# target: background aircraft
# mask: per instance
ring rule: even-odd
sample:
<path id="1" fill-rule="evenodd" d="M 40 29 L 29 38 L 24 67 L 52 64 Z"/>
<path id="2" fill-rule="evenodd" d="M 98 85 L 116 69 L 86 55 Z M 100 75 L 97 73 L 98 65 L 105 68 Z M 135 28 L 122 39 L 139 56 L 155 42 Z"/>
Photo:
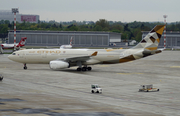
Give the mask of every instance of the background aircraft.
<path id="1" fill-rule="evenodd" d="M 27 68 L 26 64 L 49 64 L 51 69 L 55 70 L 59 70 L 65 68 L 69 68 L 74 66 L 78 66 L 77 71 L 83 71 L 90 70 L 93 68 L 86 66 L 88 65 L 103 64 L 109 64 L 122 63 L 131 61 L 146 57 L 150 55 L 153 55 L 162 52 L 162 50 L 157 49 L 160 41 L 161 36 L 163 32 L 165 26 L 163 25 L 158 25 L 151 31 L 146 35 L 146 37 L 141 40 L 135 47 L 128 49 L 28 49 L 16 51 L 12 53 L 12 54 L 8 56 L 9 59 L 14 61 L 19 62 L 24 64 L 24 69 L 28 69 Z"/>
<path id="2" fill-rule="evenodd" d="M 71 36 L 70 44 L 68 45 L 62 45 L 61 44 L 60 49 L 71 49 L 72 47 L 73 36 L 72 38 Z"/>
<path id="3" fill-rule="evenodd" d="M 25 44 L 27 37 L 22 37 L 19 43 L 16 43 L 16 48 L 19 48 L 25 45 Z M 8 44 L 4 43 L 6 44 L 1 44 L 3 50 L 4 49 L 10 49 L 14 48 L 14 44 Z"/>

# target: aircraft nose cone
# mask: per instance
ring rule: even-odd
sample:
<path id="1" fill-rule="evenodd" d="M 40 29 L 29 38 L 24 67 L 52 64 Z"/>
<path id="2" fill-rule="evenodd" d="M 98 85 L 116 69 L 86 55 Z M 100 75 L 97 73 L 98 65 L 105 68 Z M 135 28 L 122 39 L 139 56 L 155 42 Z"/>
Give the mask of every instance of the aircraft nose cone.
<path id="1" fill-rule="evenodd" d="M 12 55 L 9 55 L 8 57 L 11 61 L 12 59 Z"/>

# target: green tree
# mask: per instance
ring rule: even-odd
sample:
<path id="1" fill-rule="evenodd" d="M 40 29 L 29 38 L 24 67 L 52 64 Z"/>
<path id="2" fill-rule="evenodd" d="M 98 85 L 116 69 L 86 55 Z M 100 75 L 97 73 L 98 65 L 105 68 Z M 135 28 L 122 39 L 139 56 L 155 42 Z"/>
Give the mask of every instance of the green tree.
<path id="1" fill-rule="evenodd" d="M 1 19 L 0 24 L 5 24 L 4 20 L 2 20 Z"/>
<path id="2" fill-rule="evenodd" d="M 102 31 L 102 27 L 100 25 L 96 25 L 94 29 L 94 31 Z"/>
<path id="3" fill-rule="evenodd" d="M 140 31 L 136 34 L 135 39 L 138 43 L 139 42 L 142 40 L 142 33 Z"/>
<path id="4" fill-rule="evenodd" d="M 57 28 L 56 24 L 55 23 L 51 26 L 54 28 Z"/>
<path id="5" fill-rule="evenodd" d="M 78 31 L 78 27 L 77 26 L 72 24 L 73 25 L 69 25 L 65 30 L 66 31 Z"/>
<path id="6" fill-rule="evenodd" d="M 4 23 L 6 24 L 10 24 L 10 21 L 9 20 L 5 20 Z"/>
<path id="7" fill-rule="evenodd" d="M 96 22 L 96 26 L 101 26 L 102 30 L 104 28 L 109 28 L 109 22 L 108 21 L 104 19 L 100 19 L 100 20 Z"/>
<path id="8" fill-rule="evenodd" d="M 61 25 L 60 23 L 59 28 L 62 28 L 62 24 Z"/>
<path id="9" fill-rule="evenodd" d="M 47 24 L 45 28 L 48 29 L 51 27 L 51 24 Z"/>
<path id="10" fill-rule="evenodd" d="M 0 33 L 8 33 L 8 26 L 7 25 L 3 25 L 1 29 L 0 27 Z"/>
<path id="11" fill-rule="evenodd" d="M 103 31 L 108 31 L 110 30 L 106 27 L 101 30 Z"/>
<path id="12" fill-rule="evenodd" d="M 123 32 L 123 26 L 119 24 L 114 24 L 110 26 L 110 30 L 113 32 L 115 32 L 119 33 Z"/>
<path id="13" fill-rule="evenodd" d="M 8 27 L 9 28 L 10 28 L 11 30 L 12 26 L 9 22 Z"/>
<path id="14" fill-rule="evenodd" d="M 135 28 L 135 30 L 134 28 L 132 32 L 134 36 L 136 39 L 136 35 L 137 36 L 140 31 L 141 33 L 141 29 L 139 28 Z"/>
<path id="15" fill-rule="evenodd" d="M 130 31 L 129 27 L 128 29 L 128 25 L 127 23 L 124 27 L 124 33 L 126 31 Z"/>
<path id="16" fill-rule="evenodd" d="M 126 31 L 122 33 L 121 38 L 125 40 L 129 40 L 131 32 Z"/>

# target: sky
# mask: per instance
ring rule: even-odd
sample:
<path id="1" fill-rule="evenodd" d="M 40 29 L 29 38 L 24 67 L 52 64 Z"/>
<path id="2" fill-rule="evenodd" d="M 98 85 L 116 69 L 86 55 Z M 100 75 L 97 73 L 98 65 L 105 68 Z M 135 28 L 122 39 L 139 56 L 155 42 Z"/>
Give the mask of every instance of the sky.
<path id="1" fill-rule="evenodd" d="M 19 8 L 19 13 L 22 14 L 32 14 L 39 15 L 41 21 L 47 21 L 54 20 L 57 22 L 66 21 L 70 21 L 74 20 L 79 21 L 97 21 L 100 19 L 105 19 L 109 21 L 133 22 L 135 21 L 146 22 L 158 22 L 156 21 L 163 22 L 164 20 L 163 15 L 167 15 L 168 16 L 166 20 L 168 23 L 180 21 L 180 0 L 0 0 L 0 10 L 10 10 L 10 12 L 12 8 Z"/>

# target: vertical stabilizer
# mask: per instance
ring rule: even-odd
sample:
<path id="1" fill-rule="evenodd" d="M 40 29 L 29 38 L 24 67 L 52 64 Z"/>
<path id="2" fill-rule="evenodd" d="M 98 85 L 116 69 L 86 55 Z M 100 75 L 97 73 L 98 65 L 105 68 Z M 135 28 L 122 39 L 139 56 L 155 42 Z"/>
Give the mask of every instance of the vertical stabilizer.
<path id="1" fill-rule="evenodd" d="M 27 37 L 22 37 L 20 42 L 19 43 L 16 47 L 20 47 L 24 46 L 26 41 Z"/>
<path id="2" fill-rule="evenodd" d="M 70 44 L 72 46 L 73 37 L 71 37 Z"/>
<path id="3" fill-rule="evenodd" d="M 131 49 L 137 49 L 142 48 L 146 50 L 151 50 L 149 51 L 157 50 L 161 37 L 165 27 L 165 25 L 158 25 L 154 27 L 141 41 L 141 42 Z"/>

